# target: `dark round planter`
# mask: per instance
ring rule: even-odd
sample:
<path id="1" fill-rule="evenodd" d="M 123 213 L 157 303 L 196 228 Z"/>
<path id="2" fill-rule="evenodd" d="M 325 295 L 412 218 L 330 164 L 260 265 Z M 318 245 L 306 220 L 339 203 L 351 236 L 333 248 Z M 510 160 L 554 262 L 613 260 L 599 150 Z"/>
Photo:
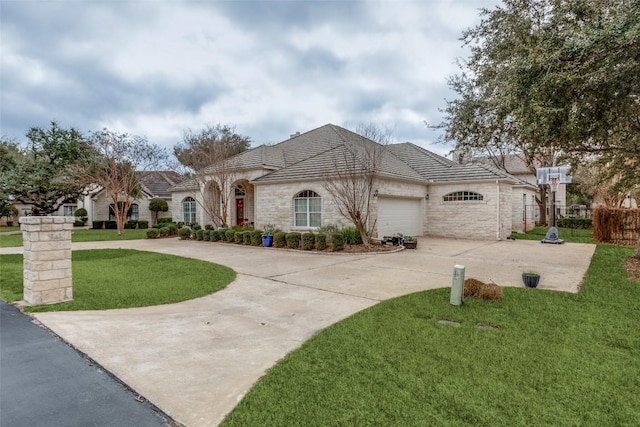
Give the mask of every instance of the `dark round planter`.
<path id="1" fill-rule="evenodd" d="M 523 273 L 522 275 L 522 279 L 525 286 L 531 288 L 535 288 L 539 285 L 540 275 L 536 274 L 527 273 Z"/>
<path id="2" fill-rule="evenodd" d="M 271 235 L 267 236 L 262 236 L 262 243 L 263 247 L 271 247 L 273 243 L 273 236 Z"/>

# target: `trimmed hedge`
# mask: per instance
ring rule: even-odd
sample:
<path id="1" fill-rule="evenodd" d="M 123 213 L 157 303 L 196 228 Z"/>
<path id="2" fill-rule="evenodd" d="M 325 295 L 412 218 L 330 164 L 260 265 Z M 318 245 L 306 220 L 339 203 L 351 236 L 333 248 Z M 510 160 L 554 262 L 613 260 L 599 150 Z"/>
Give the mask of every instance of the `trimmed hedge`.
<path id="1" fill-rule="evenodd" d="M 160 237 L 165 237 L 169 236 L 170 232 L 169 228 L 167 227 L 163 227 L 158 230 L 159 232 Z"/>
<path id="2" fill-rule="evenodd" d="M 202 241 L 204 238 L 204 230 L 200 229 L 199 229 L 195 231 L 196 237 L 196 238 L 198 241 Z"/>
<path id="3" fill-rule="evenodd" d="M 331 235 L 332 246 L 332 251 L 340 251 L 344 249 L 344 237 L 342 233 L 340 232 L 336 232 Z"/>
<path id="4" fill-rule="evenodd" d="M 210 241 L 210 230 L 205 228 L 205 230 L 203 232 L 203 240 L 206 241 Z"/>
<path id="5" fill-rule="evenodd" d="M 274 233 L 273 242 L 273 246 L 276 248 L 282 248 L 286 247 L 286 233 L 285 233 L 281 231 L 279 232 Z"/>
<path id="6" fill-rule="evenodd" d="M 190 239 L 191 235 L 191 229 L 188 227 L 183 227 L 178 230 L 178 237 L 179 235 L 180 239 L 185 240 Z"/>
<path id="7" fill-rule="evenodd" d="M 255 230 L 251 232 L 251 245 L 254 246 L 260 246 L 262 242 L 262 231 L 258 230 Z"/>
<path id="8" fill-rule="evenodd" d="M 234 232 L 234 237 L 233 241 L 238 244 L 242 244 L 244 241 L 244 239 L 243 232 L 242 232 L 236 231 L 238 232 Z"/>
<path id="9" fill-rule="evenodd" d="M 288 248 L 295 249 L 299 249 L 300 247 L 301 235 L 299 232 L 291 232 L 286 234 L 286 244 Z"/>
<path id="10" fill-rule="evenodd" d="M 346 227 L 341 231 L 343 236 L 344 236 L 344 243 L 349 245 L 362 244 L 362 239 L 360 234 L 356 227 Z"/>
<path id="11" fill-rule="evenodd" d="M 221 240 L 221 236 L 225 234 L 217 230 L 211 230 L 210 233 L 210 240 L 214 242 L 220 241 Z"/>
<path id="12" fill-rule="evenodd" d="M 317 250 L 321 251 L 326 249 L 327 245 L 327 237 L 325 233 L 317 233 L 319 234 L 315 234 L 315 246 Z"/>
<path id="13" fill-rule="evenodd" d="M 305 250 L 310 250 L 314 249 L 315 245 L 315 237 L 314 233 L 308 232 L 302 234 L 302 249 Z"/>
<path id="14" fill-rule="evenodd" d="M 149 239 L 155 239 L 159 237 L 159 233 L 160 234 L 158 229 L 152 228 L 153 229 L 148 229 L 146 233 L 146 238 Z"/>
<path id="15" fill-rule="evenodd" d="M 235 240 L 235 233 L 236 233 L 233 229 L 229 229 L 225 231 L 225 241 L 230 242 L 234 242 Z"/>
<path id="16" fill-rule="evenodd" d="M 243 244 L 246 245 L 251 245 L 252 233 L 252 231 L 244 231 L 242 232 L 243 238 Z"/>
<path id="17" fill-rule="evenodd" d="M 156 224 L 171 223 L 173 222 L 172 218 L 164 217 L 160 218 L 157 218 L 156 223 Z"/>
<path id="18" fill-rule="evenodd" d="M 586 229 L 592 229 L 592 218 L 578 218 L 564 217 L 566 218 L 561 218 L 557 220 L 557 226 L 563 228 Z"/>

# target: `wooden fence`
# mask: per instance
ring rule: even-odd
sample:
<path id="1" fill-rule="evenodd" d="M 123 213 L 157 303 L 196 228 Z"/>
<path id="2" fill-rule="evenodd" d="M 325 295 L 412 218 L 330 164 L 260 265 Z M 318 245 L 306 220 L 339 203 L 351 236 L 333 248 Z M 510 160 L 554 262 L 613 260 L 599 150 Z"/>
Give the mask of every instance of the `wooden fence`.
<path id="1" fill-rule="evenodd" d="M 640 209 L 617 209 L 602 207 L 598 207 L 593 212 L 593 238 L 595 241 L 627 246 L 636 246 L 640 235 Z"/>

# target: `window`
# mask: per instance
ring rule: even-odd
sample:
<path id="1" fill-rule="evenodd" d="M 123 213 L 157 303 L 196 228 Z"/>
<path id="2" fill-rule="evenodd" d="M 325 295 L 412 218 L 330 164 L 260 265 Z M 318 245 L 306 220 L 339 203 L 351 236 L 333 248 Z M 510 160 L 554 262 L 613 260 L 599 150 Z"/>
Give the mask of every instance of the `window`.
<path id="1" fill-rule="evenodd" d="M 447 194 L 442 197 L 445 202 L 462 201 L 483 201 L 483 195 L 478 193 L 467 191 L 457 191 L 459 192 L 454 192 Z"/>
<path id="2" fill-rule="evenodd" d="M 183 219 L 185 223 L 196 223 L 196 201 L 192 197 L 188 197 L 183 200 L 182 204 L 183 210 Z"/>
<path id="3" fill-rule="evenodd" d="M 321 197 L 316 193 L 307 189 L 297 194 L 294 199 L 294 223 L 295 227 L 320 227 L 321 223 Z"/>
<path id="4" fill-rule="evenodd" d="M 139 208 L 138 204 L 133 203 L 129 208 L 129 209 L 127 213 L 127 220 L 138 220 L 139 218 Z M 116 220 L 115 215 L 114 204 L 110 204 L 109 207 L 109 221 L 114 221 Z M 118 203 L 120 207 L 123 202 L 118 202 Z"/>
<path id="5" fill-rule="evenodd" d="M 74 214 L 77 209 L 77 205 L 64 205 L 63 208 L 63 216 L 74 216 Z"/>
<path id="6" fill-rule="evenodd" d="M 139 218 L 139 208 L 138 204 L 135 204 L 135 203 L 131 205 L 128 214 L 128 220 L 138 220 Z"/>

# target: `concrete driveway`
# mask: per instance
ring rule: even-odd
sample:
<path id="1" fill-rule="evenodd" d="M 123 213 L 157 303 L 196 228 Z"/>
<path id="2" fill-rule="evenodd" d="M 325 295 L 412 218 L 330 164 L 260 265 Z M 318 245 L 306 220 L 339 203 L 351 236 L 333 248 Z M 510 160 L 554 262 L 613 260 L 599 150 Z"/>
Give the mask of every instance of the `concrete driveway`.
<path id="1" fill-rule="evenodd" d="M 450 286 L 453 266 L 459 264 L 466 266 L 466 276 L 505 286 L 522 286 L 520 275 L 524 271 L 535 270 L 542 275 L 539 288 L 571 292 L 577 292 L 596 245 L 580 244 L 548 245 L 530 241 L 503 241 L 497 242 L 420 238 L 417 251 L 407 250 L 395 253 L 356 255 L 314 254 L 216 243 L 169 240 L 148 240 L 73 244 L 73 249 L 126 248 L 152 251 L 206 260 L 230 266 L 239 273 L 237 279 L 224 290 L 202 298 L 171 305 L 121 310 L 44 313 L 34 314 L 38 320 L 99 363 L 176 420 L 188 426 L 216 426 L 265 371 L 320 330 L 352 314 L 386 299 L 422 290 Z"/>

